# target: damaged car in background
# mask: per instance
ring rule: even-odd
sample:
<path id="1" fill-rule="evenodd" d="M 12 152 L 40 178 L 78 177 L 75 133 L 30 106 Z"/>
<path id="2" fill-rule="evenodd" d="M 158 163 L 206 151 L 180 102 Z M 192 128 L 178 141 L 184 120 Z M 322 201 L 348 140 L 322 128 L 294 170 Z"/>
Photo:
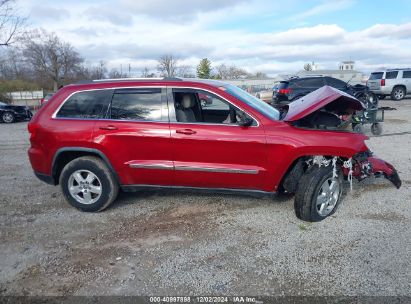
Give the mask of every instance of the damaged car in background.
<path id="1" fill-rule="evenodd" d="M 29 124 L 30 140 L 29 159 L 36 175 L 41 180 L 54 185 L 60 184 L 66 200 L 73 206 L 81 210 L 91 212 L 103 210 L 115 200 L 119 189 L 126 191 L 169 188 L 178 189 L 196 189 L 217 192 L 246 192 L 270 194 L 282 192 L 295 194 L 294 206 L 297 217 L 306 221 L 321 221 L 335 212 L 342 198 L 344 180 L 384 176 L 398 188 L 402 185 L 400 179 L 392 165 L 375 157 L 365 144 L 366 136 L 347 131 L 345 118 L 365 108 L 357 98 L 331 87 L 325 86 L 289 104 L 280 111 L 235 86 L 220 81 L 171 78 L 138 80 L 102 80 L 66 86 L 57 92 L 52 99 L 39 110 Z M 212 100 L 212 106 L 202 107 L 203 98 Z"/>

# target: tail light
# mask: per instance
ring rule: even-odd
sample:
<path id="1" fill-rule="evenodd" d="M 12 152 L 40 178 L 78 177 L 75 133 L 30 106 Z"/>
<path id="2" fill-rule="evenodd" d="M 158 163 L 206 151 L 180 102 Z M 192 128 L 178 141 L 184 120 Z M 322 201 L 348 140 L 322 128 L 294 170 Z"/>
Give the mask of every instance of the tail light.
<path id="1" fill-rule="evenodd" d="M 28 126 L 28 130 L 31 136 L 30 135 L 30 139 L 33 139 L 35 136 L 37 132 L 38 128 L 38 124 L 33 123 L 29 123 Z"/>
<path id="2" fill-rule="evenodd" d="M 381 86 L 385 86 L 385 79 L 381 79 L 380 84 Z"/>
<path id="3" fill-rule="evenodd" d="M 290 94 L 292 90 L 289 88 L 287 89 L 279 89 L 278 92 L 280 94 L 285 94 L 283 95 Z"/>

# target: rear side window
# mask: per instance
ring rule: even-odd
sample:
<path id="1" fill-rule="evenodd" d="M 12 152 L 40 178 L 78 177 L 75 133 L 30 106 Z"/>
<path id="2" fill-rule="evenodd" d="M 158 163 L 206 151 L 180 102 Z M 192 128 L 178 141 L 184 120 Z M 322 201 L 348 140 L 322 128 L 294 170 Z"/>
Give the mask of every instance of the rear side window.
<path id="1" fill-rule="evenodd" d="M 384 78 L 389 79 L 393 79 L 397 78 L 398 72 L 399 71 L 392 71 L 390 72 L 386 72 L 386 77 Z"/>
<path id="2" fill-rule="evenodd" d="M 382 78 L 383 76 L 383 72 L 374 72 L 373 74 L 372 72 L 369 78 L 369 80 L 383 79 Z"/>
<path id="3" fill-rule="evenodd" d="M 403 78 L 411 78 L 411 71 L 403 71 Z"/>
<path id="4" fill-rule="evenodd" d="M 327 81 L 328 85 L 338 89 L 343 89 L 347 87 L 347 83 L 338 79 L 333 78 L 329 77 L 331 78 L 327 78 Z"/>
<path id="5" fill-rule="evenodd" d="M 306 88 L 318 88 L 324 86 L 324 82 L 323 78 L 317 77 L 319 78 L 314 78 L 306 79 L 296 82 L 296 86 Z"/>
<path id="6" fill-rule="evenodd" d="M 113 90 L 97 90 L 95 91 L 91 91 L 79 92 L 72 95 L 63 105 L 57 113 L 56 117 L 65 118 L 90 118 L 94 119 L 99 118 L 104 118 L 108 108 L 112 95 Z"/>
<path id="7" fill-rule="evenodd" d="M 151 89 L 131 89 L 115 90 L 111 106 L 111 119 L 128 120 L 157 121 L 162 121 L 162 96 L 160 88 L 153 88 Z"/>

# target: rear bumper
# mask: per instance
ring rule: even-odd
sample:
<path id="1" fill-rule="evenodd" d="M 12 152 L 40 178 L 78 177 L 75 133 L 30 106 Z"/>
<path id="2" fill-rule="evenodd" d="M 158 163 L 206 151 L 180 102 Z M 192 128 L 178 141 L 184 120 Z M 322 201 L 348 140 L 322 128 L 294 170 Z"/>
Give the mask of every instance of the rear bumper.
<path id="1" fill-rule="evenodd" d="M 370 89 L 369 91 L 377 95 L 390 95 L 392 91 L 392 88 L 388 87 L 382 87 L 378 89 Z"/>
<path id="2" fill-rule="evenodd" d="M 34 173 L 38 179 L 48 184 L 52 185 L 56 185 L 55 181 L 53 177 L 42 173 L 36 172 L 34 170 Z"/>

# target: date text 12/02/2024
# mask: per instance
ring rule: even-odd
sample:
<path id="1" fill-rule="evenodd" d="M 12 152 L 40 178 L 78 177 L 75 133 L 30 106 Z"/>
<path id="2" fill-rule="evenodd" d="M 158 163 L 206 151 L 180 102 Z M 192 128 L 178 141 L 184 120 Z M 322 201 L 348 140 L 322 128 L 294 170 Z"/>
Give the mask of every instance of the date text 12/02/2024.
<path id="1" fill-rule="evenodd" d="M 156 296 L 148 298 L 151 303 L 192 303 L 190 302 L 197 303 L 251 303 L 255 303 L 256 301 L 255 297 L 239 296 L 228 297 L 222 296 L 195 296 L 197 297 L 183 296 Z"/>

